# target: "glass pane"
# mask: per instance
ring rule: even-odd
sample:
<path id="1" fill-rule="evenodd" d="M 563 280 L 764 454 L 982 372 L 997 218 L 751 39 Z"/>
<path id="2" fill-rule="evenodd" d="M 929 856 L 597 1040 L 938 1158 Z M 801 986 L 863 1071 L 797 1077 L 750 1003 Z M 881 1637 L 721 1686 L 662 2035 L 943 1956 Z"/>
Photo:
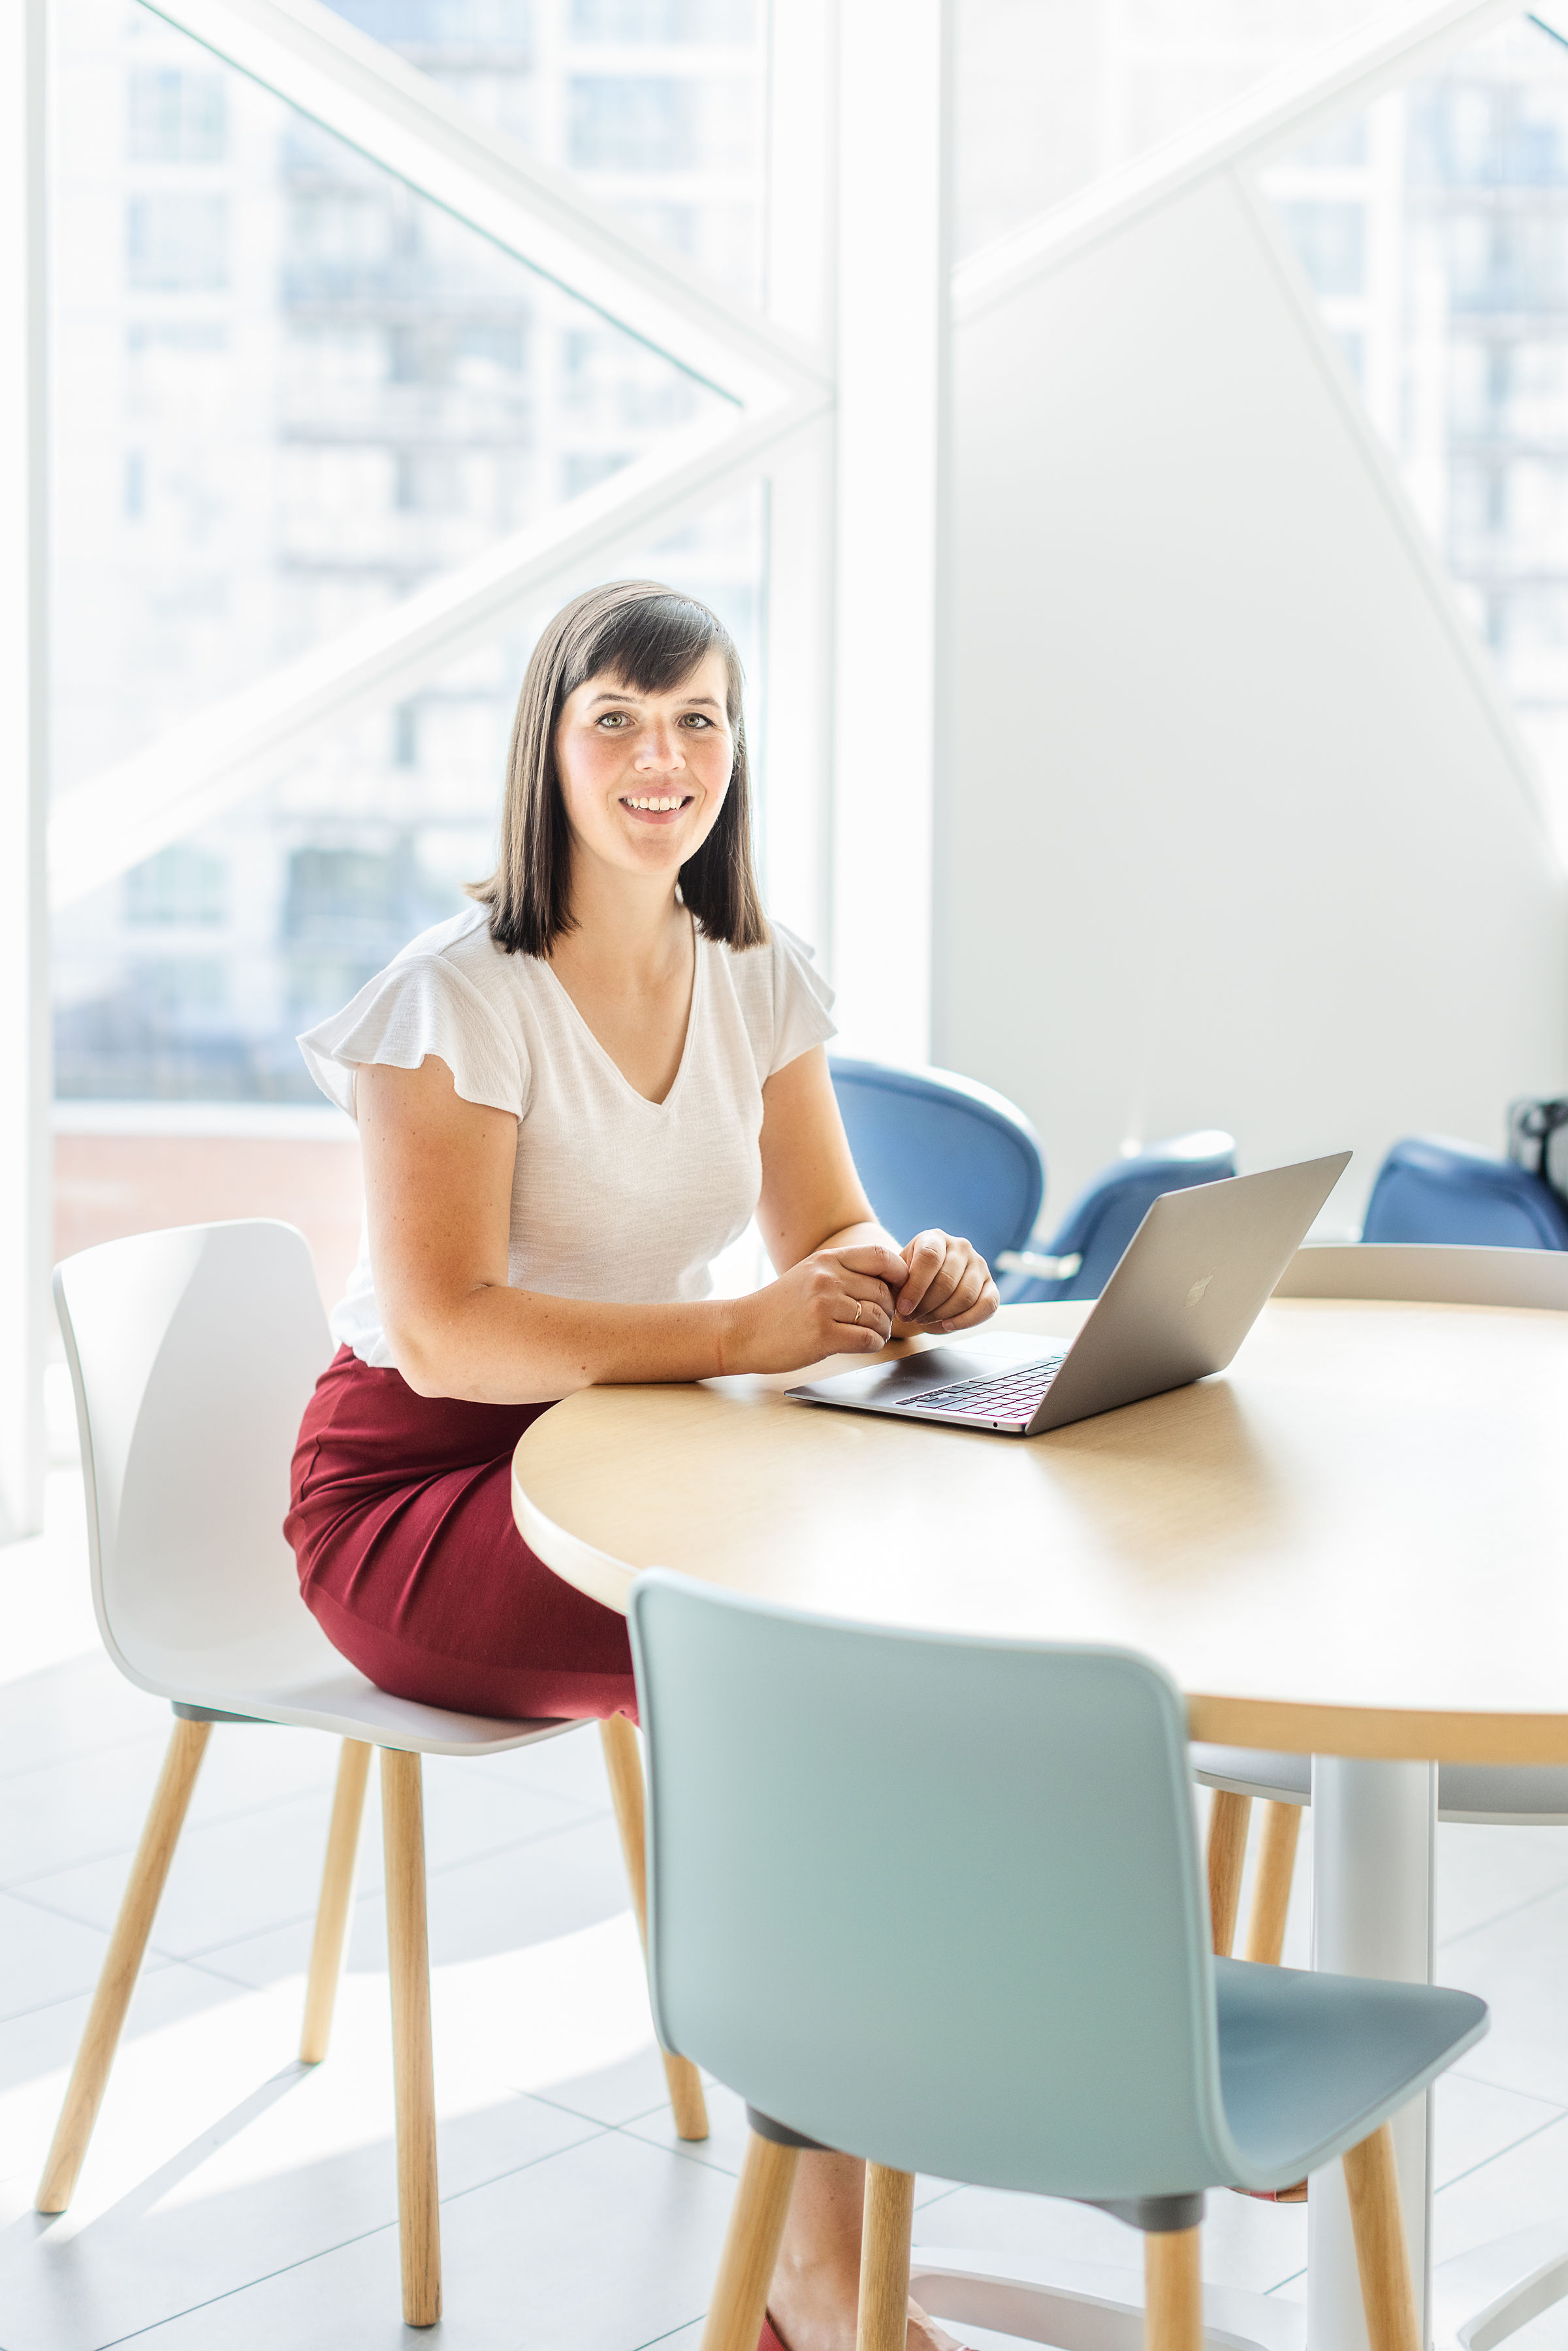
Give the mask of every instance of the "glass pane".
<path id="1" fill-rule="evenodd" d="M 444 84 L 485 120 L 512 135 L 536 158 L 581 179 L 585 187 L 749 300 L 762 300 L 765 153 L 766 11 L 761 0 L 534 0 L 526 10 L 514 0 L 329 0 L 338 12 Z"/>
<path id="2" fill-rule="evenodd" d="M 1265 183 L 1378 429 L 1387 442 L 1538 758 L 1563 837 L 1568 841 L 1568 435 L 1563 428 L 1568 389 L 1568 47 L 1531 18 L 1521 18 L 1453 56 L 1444 67 L 1271 169 Z"/>
<path id="3" fill-rule="evenodd" d="M 966 255 L 1019 226 L 1238 97 L 1275 71 L 1326 46 L 1377 14 L 1387 0 L 966 0 L 957 12 L 957 250 Z"/>
<path id="4" fill-rule="evenodd" d="M 481 552 L 723 403 L 716 395 L 141 8 L 121 0 L 57 0 L 59 101 L 55 161 L 57 496 L 56 501 L 56 787 L 64 790 L 139 749 L 182 719 Z"/>
<path id="5" fill-rule="evenodd" d="M 56 925 L 56 1088 L 61 1098 L 173 1102 L 319 1103 L 294 1040 L 299 1030 L 337 1009 L 419 930 L 463 908 L 463 884 L 492 869 L 507 740 L 521 674 L 538 630 L 561 602 L 603 573 L 593 573 L 517 615 L 515 628 L 410 696 L 324 735 L 319 748 L 227 813 L 60 914 Z M 734 633 L 747 671 L 747 707 L 754 736 L 761 685 L 758 651 L 766 517 L 761 491 L 731 496 L 675 538 L 628 553 L 609 576 L 663 578 L 712 604 Z"/>

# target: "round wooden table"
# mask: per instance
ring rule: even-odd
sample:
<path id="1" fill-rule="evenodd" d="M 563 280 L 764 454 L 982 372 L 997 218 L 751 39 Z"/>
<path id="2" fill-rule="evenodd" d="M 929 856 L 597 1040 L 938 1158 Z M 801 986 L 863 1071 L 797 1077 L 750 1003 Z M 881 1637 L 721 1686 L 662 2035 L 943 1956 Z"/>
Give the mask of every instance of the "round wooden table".
<path id="1" fill-rule="evenodd" d="M 1568 1764 L 1568 1522 L 1562 1485 L 1568 1444 L 1568 1315 L 1522 1310 L 1312 1300 L 1271 1302 L 1225 1375 L 1028 1441 L 791 1404 L 785 1387 L 866 1363 L 849 1357 L 783 1376 L 582 1391 L 536 1421 L 516 1448 L 513 1501 L 521 1534 L 557 1573 L 610 1606 L 622 1608 L 635 1573 L 653 1563 L 796 1605 L 863 1620 L 1019 1637 L 1124 1644 L 1159 1659 L 1186 1696 L 1193 1738 L 1313 1755 L 1314 1965 L 1414 1981 L 1431 1979 L 1431 1876 L 1437 1761 Z M 1313 2351 L 1360 2351 L 1366 2339 L 1338 2168 L 1314 2180 L 1310 2210 L 1308 2337 Z M 1422 2100 L 1397 2128 L 1416 2290 L 1429 2272 L 1430 2137 Z M 1004 1309 L 1004 1327 L 1071 1336 L 1087 1306 Z"/>

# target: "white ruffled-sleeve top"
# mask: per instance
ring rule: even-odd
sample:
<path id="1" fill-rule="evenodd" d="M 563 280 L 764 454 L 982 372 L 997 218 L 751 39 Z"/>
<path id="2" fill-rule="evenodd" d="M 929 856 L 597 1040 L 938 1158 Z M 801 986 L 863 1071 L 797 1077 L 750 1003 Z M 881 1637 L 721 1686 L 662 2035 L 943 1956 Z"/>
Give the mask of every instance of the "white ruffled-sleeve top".
<path id="1" fill-rule="evenodd" d="M 833 1034 L 831 990 L 812 967 L 810 949 L 775 923 L 770 945 L 741 953 L 697 935 L 694 987 L 684 1053 L 672 1088 L 661 1104 L 638 1094 L 599 1043 L 547 962 L 497 947 L 477 906 L 419 935 L 341 1011 L 298 1040 L 314 1080 L 332 1101 L 354 1115 L 356 1068 L 375 1061 L 412 1069 L 434 1054 L 449 1067 L 459 1096 L 507 1113 L 518 1122 L 509 1233 L 508 1280 L 512 1287 L 588 1300 L 636 1303 L 696 1301 L 709 1295 L 711 1261 L 746 1229 L 760 1196 L 761 1086 L 772 1073 Z M 377 1305 L 367 1236 L 362 1235 L 358 1265 L 330 1321 L 334 1336 L 371 1366 L 396 1367 Z"/>

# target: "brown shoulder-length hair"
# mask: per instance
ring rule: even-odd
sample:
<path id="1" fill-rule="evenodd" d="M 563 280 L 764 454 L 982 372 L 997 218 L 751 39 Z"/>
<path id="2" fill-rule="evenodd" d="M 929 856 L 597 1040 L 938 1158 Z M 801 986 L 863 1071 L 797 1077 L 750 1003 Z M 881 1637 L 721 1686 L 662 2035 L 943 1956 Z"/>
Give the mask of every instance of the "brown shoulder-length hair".
<path id="1" fill-rule="evenodd" d="M 705 935 L 740 950 L 764 945 L 769 936 L 752 866 L 750 784 L 742 706 L 742 670 L 735 644 L 716 617 L 702 603 L 654 581 L 612 582 L 580 594 L 554 617 L 537 643 L 523 680 L 509 747 L 498 866 L 489 880 L 469 885 L 469 893 L 490 909 L 489 934 L 507 951 L 547 958 L 557 938 L 570 928 L 570 836 L 557 769 L 554 738 L 566 698 L 590 678 L 603 672 L 636 693 L 667 692 L 684 681 L 710 650 L 722 653 L 727 672 L 727 708 L 736 755 L 726 800 L 711 833 L 678 874 L 682 896 Z"/>

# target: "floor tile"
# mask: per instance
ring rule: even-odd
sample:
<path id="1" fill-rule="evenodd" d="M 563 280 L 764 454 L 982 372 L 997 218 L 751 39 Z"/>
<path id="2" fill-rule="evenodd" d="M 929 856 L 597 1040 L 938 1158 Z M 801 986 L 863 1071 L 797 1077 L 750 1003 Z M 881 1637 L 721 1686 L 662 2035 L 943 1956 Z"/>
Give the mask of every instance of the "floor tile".
<path id="1" fill-rule="evenodd" d="M 1438 2193 L 1435 2210 L 1434 2257 L 1442 2261 L 1497 2237 L 1543 2223 L 1560 2224 L 1568 2244 L 1568 2120 L 1567 2116 L 1455 2180 Z"/>
<path id="2" fill-rule="evenodd" d="M 42 1909 L 22 1896 L 0 1893 L 0 2020 L 15 2017 L 93 1989 L 109 1940 L 105 1932 Z"/>
<path id="3" fill-rule="evenodd" d="M 1437 1968 L 1439 1980 L 1479 1994 L 1491 2005 L 1491 2028 L 1486 2039 L 1465 2060 L 1468 2075 L 1568 2106 L 1568 1888 L 1542 1896 L 1440 1947 Z M 1500 1834 L 1476 1829 L 1475 1836 Z"/>
<path id="4" fill-rule="evenodd" d="M 655 2061 L 660 2063 L 660 2103 L 621 2126 L 627 2131 L 650 2144 L 705 2162 L 734 2179 L 738 2177 L 748 2136 L 744 2101 L 733 2092 L 710 2078 L 705 2078 L 705 2098 L 710 2128 L 706 2140 L 690 2143 L 678 2138 L 667 2099 L 664 2098 L 663 2067 L 655 2051 Z"/>
<path id="5" fill-rule="evenodd" d="M 110 1861 L 131 1853 L 138 1840 L 165 1749 L 167 1732 L 156 1727 L 130 1739 L 13 1772 L 0 1782 L 0 1888 L 15 1888 L 69 1868 Z"/>
<path id="6" fill-rule="evenodd" d="M 1563 2106 L 1500 2086 L 1484 2078 L 1487 2042 L 1471 2052 L 1465 2064 L 1441 2078 L 1435 2090 L 1434 2178 L 1441 2189 L 1564 2117 Z"/>
<path id="7" fill-rule="evenodd" d="M 5 1659 L 7 1673 L 20 1677 L 100 1649 L 88 1571 L 83 1494 L 79 1472 L 72 1466 L 55 1466 L 46 1474 L 44 1532 L 37 1537 L 0 1546 L 0 1622 L 5 1625 Z"/>
<path id="8" fill-rule="evenodd" d="M 510 1784 L 527 1784 L 596 1811 L 609 1811 L 611 1800 L 599 1729 L 596 1723 L 586 1723 L 580 1728 L 529 1747 L 509 1750 L 460 1767 Z"/>
<path id="9" fill-rule="evenodd" d="M 445 2309 L 439 2339 L 444 2351 L 624 2351 L 690 2328 L 705 2309 L 728 2214 L 730 2183 L 699 2164 L 673 2161 L 624 2134 L 612 2132 L 443 2203 Z M 141 2337 L 139 2351 L 405 2351 L 409 2338 L 398 2322 L 397 2244 L 387 2230 L 273 2276 L 226 2300 L 220 2312 L 201 2308 Z"/>
<path id="10" fill-rule="evenodd" d="M 330 1772 L 309 1792 L 215 1818 L 186 1823 L 153 1927 L 153 1946 L 165 1955 L 190 1959 L 290 1921 L 301 1922 L 307 1945 L 317 1902 L 330 1804 Z M 580 1810 L 547 1792 L 485 1781 L 465 1790 L 453 1771 L 429 1771 L 425 1809 L 427 1865 L 433 1883 L 442 1873 L 476 1856 L 491 1856 L 585 1821 Z M 30 1899 L 68 1917 L 107 1928 L 117 1912 L 126 1881 L 130 1852 L 126 1851 L 26 1880 Z M 382 1871 L 379 1786 L 369 1791 L 361 1843 L 360 1884 L 367 1892 L 380 1888 Z M 156 1763 L 138 1776 L 137 1799 L 144 1809 L 156 1776 Z M 251 1792 L 260 1795 L 265 1753 L 254 1760 Z"/>
<path id="11" fill-rule="evenodd" d="M 167 1705 L 129 1683 L 103 1655 L 94 1625 L 89 1652 L 35 1671 L 25 1670 L 7 1636 L 5 1677 L 0 1682 L 0 1802 L 11 1774 L 38 1769 L 78 1754 L 102 1753 L 130 1740 L 166 1734 L 171 1714 Z M 0 1563 L 13 1555 L 0 1549 Z"/>
<path id="12" fill-rule="evenodd" d="M 612 1819 L 571 1812 L 565 1826 L 553 1825 L 511 1846 L 441 1866 L 434 1838 L 430 1840 L 429 1925 L 433 1957 L 438 1960 L 494 1955 L 630 1914 L 630 1899 L 617 1834 Z M 221 1972 L 256 1985 L 303 1968 L 308 1958 L 316 1891 L 312 1881 L 307 1903 L 294 1905 L 295 1917 L 287 1924 L 201 1945 L 200 1956 Z M 384 1914 L 380 1900 L 379 1828 L 368 1823 L 363 1846 L 369 1885 L 357 1900 L 350 1934 L 349 1965 L 376 1969 L 384 1963 Z M 486 1807 L 498 1792 L 492 1789 L 471 1801 Z"/>
<path id="13" fill-rule="evenodd" d="M 235 1993 L 217 2002 L 197 1999 L 124 2045 L 71 2211 L 50 2224 L 22 2210 L 0 2236 L 0 2308 L 5 2309 L 5 2351 L 84 2351 L 371 2231 L 386 2231 L 396 2215 L 388 2003 L 384 1980 L 345 1983 L 329 2061 L 313 2069 L 294 2061 L 300 2011 L 295 1992 Z M 444 2026 L 439 2001 L 436 2020 L 440 2172 L 444 2191 L 452 2195 L 597 2135 L 597 2126 L 539 2101 L 510 2094 Z M 30 2085 L 31 2105 L 57 2105 L 58 2076 Z"/>
<path id="14" fill-rule="evenodd" d="M 1438 1950 L 1446 1958 L 1449 1946 L 1484 1926 L 1505 1917 L 1552 1890 L 1568 1886 L 1568 1827 L 1486 1827 L 1467 1823 L 1438 1823 L 1437 1844 L 1435 1908 Z"/>

